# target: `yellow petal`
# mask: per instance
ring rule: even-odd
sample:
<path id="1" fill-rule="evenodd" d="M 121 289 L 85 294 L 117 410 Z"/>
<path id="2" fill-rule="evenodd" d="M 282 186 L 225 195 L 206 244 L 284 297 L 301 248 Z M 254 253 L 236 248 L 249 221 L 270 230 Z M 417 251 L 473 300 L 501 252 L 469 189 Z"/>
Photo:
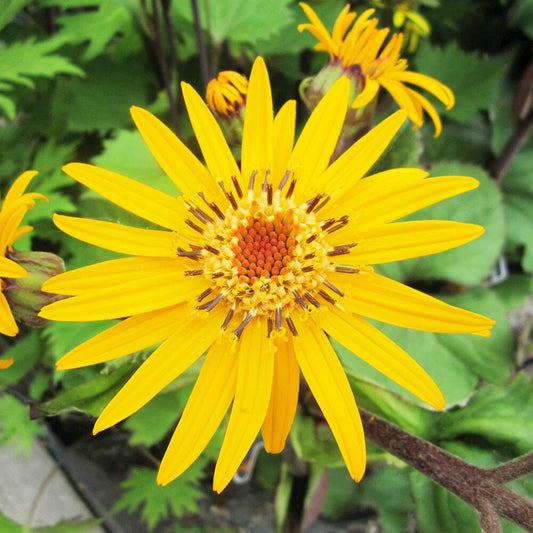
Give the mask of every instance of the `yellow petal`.
<path id="1" fill-rule="evenodd" d="M 326 168 L 337 142 L 344 120 L 347 109 L 350 87 L 348 79 L 343 76 L 333 86 L 320 101 L 313 111 L 297 141 L 288 164 L 289 170 L 294 171 L 295 177 L 298 181 L 296 189 L 298 197 L 307 199 L 319 185 L 315 180 Z"/>
<path id="2" fill-rule="evenodd" d="M 176 331 L 176 325 L 190 312 L 186 304 L 179 304 L 169 308 L 157 310 L 129 317 L 78 346 L 63 356 L 56 364 L 58 369 L 62 370 L 82 367 L 112 360 L 152 346 L 170 337 Z"/>
<path id="3" fill-rule="evenodd" d="M 258 176 L 255 181 L 256 191 L 260 190 L 265 172 L 271 170 L 273 165 L 273 114 L 271 88 L 267 70 L 263 59 L 258 56 L 253 65 L 249 82 L 242 141 L 241 172 L 244 180 L 248 180 L 254 171 L 258 171 Z"/>
<path id="4" fill-rule="evenodd" d="M 128 257 L 119 259 L 106 261 L 59 274 L 48 280 L 43 285 L 43 290 L 56 294 L 73 295 L 81 294 L 98 290 L 104 287 L 153 276 L 157 273 L 183 271 L 183 264 L 176 258 L 144 257 Z"/>
<path id="5" fill-rule="evenodd" d="M 276 342 L 277 351 L 275 355 L 273 384 L 268 411 L 262 426 L 262 432 L 265 448 L 268 453 L 279 453 L 283 450 L 295 416 L 297 406 L 300 374 L 297 360 L 294 351 L 292 340 L 280 340 Z"/>
<path id="6" fill-rule="evenodd" d="M 280 183 L 288 167 L 288 163 L 293 147 L 295 131 L 296 109 L 296 100 L 288 100 L 282 107 L 276 115 L 274 119 L 274 157 L 272 178 L 275 185 Z"/>
<path id="7" fill-rule="evenodd" d="M 338 54 L 337 47 L 329 33 L 321 21 L 312 8 L 302 1 L 299 4 L 309 19 L 311 23 L 298 25 L 298 31 L 301 32 L 307 30 L 316 37 L 319 41 L 325 45 L 323 49 L 328 51 L 332 57 Z M 348 8 L 349 11 L 349 6 L 346 6 L 341 13 L 340 16 L 345 16 Z"/>
<path id="8" fill-rule="evenodd" d="M 440 135 L 442 128 L 442 123 L 440 117 L 436 111 L 434 107 L 426 98 L 412 90 L 408 89 L 409 94 L 413 100 L 418 102 L 422 108 L 426 111 L 432 120 L 434 124 L 435 130 L 434 137 L 438 137 Z"/>
<path id="9" fill-rule="evenodd" d="M 198 318 L 197 315 L 186 317 L 176 324 L 174 334 L 155 350 L 105 408 L 95 423 L 93 433 L 97 433 L 123 420 L 138 410 L 182 373 L 204 353 L 220 334 L 220 326 L 224 317 L 220 311 L 213 311 L 206 319 Z"/>
<path id="10" fill-rule="evenodd" d="M 184 210 L 183 203 L 168 195 L 148 186 L 114 172 L 86 164 L 78 163 L 70 163 L 63 167 L 63 171 L 76 180 L 117 205 L 147 220 L 166 228 L 173 229 L 182 228 L 184 216 L 188 213 Z"/>
<path id="11" fill-rule="evenodd" d="M 210 282 L 197 276 L 186 276 L 182 271 L 172 273 L 161 273 L 145 279 L 129 281 L 58 301 L 43 307 L 39 315 L 50 320 L 71 321 L 85 321 L 115 319 L 129 316 L 167 307 L 193 299 L 209 286 Z"/>
<path id="12" fill-rule="evenodd" d="M 28 275 L 26 270 L 16 262 L 9 259 L 5 257 L 0 257 L 0 278 L 24 278 Z"/>
<path id="13" fill-rule="evenodd" d="M 352 103 L 351 107 L 355 109 L 366 106 L 374 99 L 377 94 L 380 87 L 379 83 L 368 76 L 365 79 L 365 85 L 363 91 L 359 94 L 357 96 Z"/>
<path id="14" fill-rule="evenodd" d="M 4 359 L 0 359 L 0 369 L 6 369 L 10 367 L 13 363 L 13 358 L 5 360 Z"/>
<path id="15" fill-rule="evenodd" d="M 357 481 L 361 479 L 365 471 L 366 459 L 366 452 L 364 435 L 362 425 L 353 394 L 342 366 L 327 337 L 311 320 L 302 321 L 295 315 L 294 320 L 298 334 L 294 341 L 295 353 L 304 377 L 332 431 L 351 477 Z"/>
<path id="16" fill-rule="evenodd" d="M 383 87 L 392 97 L 395 100 L 399 107 L 407 112 L 410 119 L 416 126 L 421 126 L 423 122 L 423 118 L 422 113 L 418 110 L 417 106 L 413 101 L 405 86 L 400 82 L 382 77 L 378 81 Z"/>
<path id="17" fill-rule="evenodd" d="M 222 181 L 229 190 L 233 188 L 231 178 L 234 177 L 243 185 L 240 172 L 231 151 L 217 122 L 211 112 L 196 91 L 188 83 L 182 83 L 182 90 L 191 123 L 207 166 L 217 182 Z"/>
<path id="18" fill-rule="evenodd" d="M 348 264 L 378 264 L 435 254 L 467 243 L 483 234 L 484 228 L 477 225 L 452 221 L 428 220 L 424 221 L 416 221 L 400 222 L 362 229 L 358 233 L 358 245 L 351 249 L 349 254 L 341 256 L 341 262 Z"/>
<path id="19" fill-rule="evenodd" d="M 447 109 L 449 109 L 454 106 L 455 101 L 453 93 L 446 85 L 431 77 L 420 73 L 404 70 L 402 71 L 396 71 L 387 75 L 392 79 L 402 82 L 410 83 L 420 87 L 428 91 L 445 104 Z"/>
<path id="20" fill-rule="evenodd" d="M 443 409 L 445 405 L 444 399 L 438 387 L 431 378 L 416 361 L 397 345 L 377 329 L 363 319 L 355 315 L 347 313 L 333 307 L 328 307 L 329 312 L 325 312 L 320 316 L 321 324 L 327 333 L 360 358 L 431 406 L 437 409 Z"/>
<path id="21" fill-rule="evenodd" d="M 14 319 L 10 308 L 6 298 L 2 292 L 0 292 L 0 333 L 9 336 L 16 336 L 19 330 L 17 325 Z"/>
<path id="22" fill-rule="evenodd" d="M 387 183 L 381 179 L 381 189 L 373 188 L 363 192 L 358 191 L 357 197 L 353 201 L 353 213 L 357 212 L 361 216 L 357 223 L 359 227 L 376 226 L 396 220 L 442 200 L 455 196 L 474 189 L 480 184 L 475 178 L 459 176 L 451 176 L 437 177 L 413 181 L 409 175 L 408 169 L 405 178 L 395 179 L 392 173 Z"/>
<path id="23" fill-rule="evenodd" d="M 222 192 L 213 178 L 204 166 L 181 140 L 165 125 L 156 117 L 149 112 L 141 108 L 133 106 L 130 111 L 135 124 L 153 155 L 164 171 L 172 180 L 183 194 L 193 196 L 202 191 L 207 193 L 214 199 L 222 198 Z"/>
<path id="24" fill-rule="evenodd" d="M 273 344 L 267 336 L 266 318 L 258 317 L 251 322 L 245 329 L 239 342 L 237 359 L 238 369 L 235 396 L 229 422 L 214 473 L 213 486 L 214 491 L 220 492 L 227 486 L 255 439 L 265 418 L 269 403 L 272 387 L 274 364 L 274 349 Z"/>
<path id="25" fill-rule="evenodd" d="M 39 173 L 36 171 L 26 171 L 17 178 L 12 185 L 5 196 L 3 203 L 3 208 L 7 207 L 16 200 L 20 198 L 24 193 L 27 187 L 34 176 Z"/>
<path id="26" fill-rule="evenodd" d="M 236 353 L 227 339 L 223 337 L 212 345 L 207 355 L 192 392 L 188 400 L 178 425 L 174 433 L 161 463 L 157 480 L 159 484 L 166 485 L 184 472 L 197 458 L 204 449 L 221 423 L 227 411 L 234 396 L 237 376 L 237 358 Z"/>
<path id="27" fill-rule="evenodd" d="M 481 315 L 455 307 L 407 286 L 372 272 L 363 272 L 356 275 L 350 276 L 346 296 L 342 301 L 342 307 L 351 312 L 398 326 L 419 330 L 450 333 L 473 333 L 482 332 L 490 329 L 495 322 Z"/>
<path id="28" fill-rule="evenodd" d="M 342 191 L 349 188 L 362 178 L 382 154 L 405 120 L 406 116 L 405 111 L 398 111 L 371 129 L 365 136 L 361 138 L 328 167 L 320 177 L 319 187 L 331 194 L 342 194 Z"/>
<path id="29" fill-rule="evenodd" d="M 153 257 L 175 258 L 179 242 L 176 234 L 168 231 L 143 229 L 110 222 L 55 214 L 53 220 L 57 227 L 71 236 L 83 241 L 106 249 L 125 254 Z"/>

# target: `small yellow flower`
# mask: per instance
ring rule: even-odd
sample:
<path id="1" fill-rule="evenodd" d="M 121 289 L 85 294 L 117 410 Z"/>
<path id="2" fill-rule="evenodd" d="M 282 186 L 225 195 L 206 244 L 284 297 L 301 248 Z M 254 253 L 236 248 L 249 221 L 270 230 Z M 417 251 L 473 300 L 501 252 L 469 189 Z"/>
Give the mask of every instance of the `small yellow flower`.
<path id="1" fill-rule="evenodd" d="M 428 205 L 475 188 L 479 184 L 474 178 L 454 176 L 428 178 L 424 170 L 394 169 L 363 178 L 404 122 L 406 114 L 400 110 L 380 124 L 329 165 L 349 102 L 349 81 L 343 76 L 315 108 L 294 146 L 296 102 L 287 102 L 274 118 L 270 83 L 263 59 L 256 59 L 250 78 L 243 135 L 241 165 L 237 164 L 212 113 L 190 85 L 182 84 L 184 99 L 206 166 L 158 119 L 143 109 L 132 107 L 132 117 L 155 158 L 183 195 L 175 198 L 117 173 L 75 162 L 64 167 L 67 174 L 119 206 L 163 228 L 145 229 L 112 222 L 54 215 L 56 225 L 71 236 L 128 256 L 63 273 L 42 285 L 45 291 L 71 296 L 43 308 L 41 315 L 52 320 L 78 321 L 126 318 L 72 350 L 58 362 L 58 368 L 69 369 L 103 362 L 160 344 L 100 414 L 93 431 L 101 431 L 132 415 L 207 351 L 201 371 L 160 466 L 158 482 L 166 485 L 188 468 L 205 448 L 233 403 L 212 486 L 219 492 L 227 486 L 260 430 L 268 453 L 282 452 L 295 415 L 301 371 L 329 424 L 351 476 L 358 481 L 364 473 L 366 458 L 363 430 L 352 391 L 328 335 L 436 409 L 444 408 L 444 397 L 428 374 L 404 351 L 362 317 L 420 330 L 488 335 L 494 321 L 477 314 L 456 308 L 376 273 L 370 265 L 433 254 L 466 243 L 484 232 L 478 225 L 447 221 L 394 221 Z"/>
<path id="2" fill-rule="evenodd" d="M 320 41 L 315 46 L 316 50 L 328 52 L 331 64 L 340 63 L 345 70 L 358 66 L 364 78 L 364 87 L 351 104 L 353 108 L 365 107 L 374 100 L 380 87 L 386 90 L 401 108 L 405 110 L 417 128 L 422 125 L 424 111 L 429 115 L 435 126 L 435 137 L 441 133 L 441 120 L 433 105 L 424 97 L 406 84 L 411 84 L 426 90 L 442 102 L 449 110 L 455 102 L 453 93 L 447 86 L 429 76 L 407 70 L 408 65 L 406 60 L 400 57 L 403 40 L 403 33 L 393 34 L 386 45 L 384 45 L 390 29 L 377 29 L 378 20 L 371 17 L 375 9 L 368 9 L 358 17 L 349 11 L 350 5 L 346 5 L 338 16 L 331 34 L 326 29 L 314 11 L 306 3 L 299 3 L 311 22 L 297 26 L 300 32 L 307 30 Z"/>
<path id="3" fill-rule="evenodd" d="M 27 271 L 13 259 L 13 244 L 19 238 L 32 230 L 32 226 L 20 226 L 21 222 L 27 211 L 34 206 L 36 198 L 46 199 L 43 195 L 36 193 L 24 193 L 30 181 L 38 173 L 34 171 L 27 171 L 17 178 L 4 198 L 0 212 L 0 281 L 1 285 L 0 296 L 0 333 L 10 336 L 16 336 L 19 330 L 4 292 L 9 290 L 13 280 L 17 278 L 23 278 L 27 277 Z M 13 361 L 0 361 L 0 368 L 7 368 Z"/>
<path id="4" fill-rule="evenodd" d="M 233 71 L 223 71 L 218 74 L 217 78 L 213 79 L 208 83 L 206 91 L 206 100 L 209 107 L 217 114 L 221 116 L 228 117 L 239 114 L 241 107 L 245 105 L 248 88 L 248 81 L 245 76 Z"/>
<path id="5" fill-rule="evenodd" d="M 419 37 L 426 38 L 430 35 L 430 26 L 426 19 L 419 13 L 413 10 L 413 0 L 409 1 L 401 2 L 394 7 L 393 24 L 396 29 L 403 29 L 406 42 L 406 49 L 408 53 L 413 53 L 418 46 Z"/>

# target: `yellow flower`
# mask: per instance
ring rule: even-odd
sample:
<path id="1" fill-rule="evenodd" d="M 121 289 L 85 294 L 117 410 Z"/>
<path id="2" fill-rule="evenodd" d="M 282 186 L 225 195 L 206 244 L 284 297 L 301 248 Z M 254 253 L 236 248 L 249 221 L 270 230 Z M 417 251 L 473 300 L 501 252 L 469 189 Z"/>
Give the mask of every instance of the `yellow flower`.
<path id="1" fill-rule="evenodd" d="M 242 145 L 242 160 L 239 168 L 212 113 L 189 84 L 183 84 L 184 98 L 207 168 L 156 117 L 135 106 L 131 111 L 136 125 L 155 158 L 184 196 L 172 197 L 114 172 L 79 163 L 66 164 L 64 172 L 109 200 L 163 229 L 146 229 L 118 223 L 54 215 L 57 227 L 82 241 L 131 256 L 89 266 L 59 275 L 44 284 L 43 290 L 72 296 L 43 308 L 42 315 L 52 320 L 81 321 L 128 317 L 65 355 L 58 363 L 60 370 L 104 362 L 161 343 L 105 408 L 95 424 L 94 432 L 106 429 L 137 411 L 207 351 L 201 371 L 161 464 L 157 482 L 165 485 L 177 477 L 200 455 L 234 402 L 214 474 L 214 491 L 225 489 L 261 429 L 267 452 L 282 452 L 296 411 L 301 370 L 334 435 L 351 476 L 359 481 L 365 470 L 365 442 L 357 406 L 343 369 L 327 334 L 436 409 L 442 409 L 445 402 L 436 384 L 408 354 L 361 316 L 415 329 L 488 335 L 493 320 L 459 309 L 375 273 L 369 265 L 432 254 L 466 243 L 484 232 L 478 225 L 447 221 L 392 222 L 425 206 L 476 187 L 479 183 L 474 178 L 453 176 L 429 178 L 419 169 L 394 169 L 361 179 L 376 161 L 406 118 L 400 110 L 373 129 L 329 166 L 349 102 L 349 81 L 343 76 L 315 108 L 294 147 L 295 101 L 288 101 L 273 119 L 271 88 L 264 60 L 257 58 L 251 72 Z"/>
<path id="2" fill-rule="evenodd" d="M 208 83 L 206 91 L 206 101 L 210 108 L 216 113 L 221 116 L 227 117 L 238 114 L 241 107 L 245 104 L 248 87 L 248 82 L 245 76 L 233 71 L 221 71 L 216 79 L 213 79 Z"/>
<path id="3" fill-rule="evenodd" d="M 390 29 L 377 29 L 378 20 L 371 17 L 375 9 L 367 9 L 357 19 L 355 13 L 349 13 L 349 3 L 343 8 L 336 21 L 331 35 L 326 29 L 314 11 L 306 3 L 299 3 L 310 20 L 310 24 L 301 24 L 297 27 L 300 32 L 307 30 L 320 41 L 315 46 L 316 50 L 328 52 L 332 64 L 340 62 L 344 69 L 359 67 L 364 78 L 364 87 L 352 103 L 352 107 L 357 108 L 364 107 L 374 100 L 380 87 L 386 90 L 401 108 L 407 112 L 408 116 L 418 128 L 422 125 L 424 111 L 429 115 L 435 126 L 435 137 L 441 133 L 441 120 L 433 105 L 423 96 L 405 84 L 411 84 L 426 90 L 442 102 L 449 110 L 455 102 L 453 93 L 447 86 L 429 76 L 407 70 L 408 65 L 406 60 L 400 56 L 403 40 L 403 33 L 393 34 L 388 43 L 383 46 Z"/>
<path id="4" fill-rule="evenodd" d="M 401 2 L 395 7 L 393 18 L 393 24 L 395 28 L 400 29 L 404 26 L 404 33 L 406 40 L 406 48 L 408 53 L 413 53 L 416 49 L 418 45 L 419 37 L 426 38 L 430 33 L 430 26 L 426 19 L 420 14 L 412 9 L 413 5 L 413 0 L 409 1 Z"/>
<path id="5" fill-rule="evenodd" d="M 27 211 L 34 206 L 36 198 L 46 199 L 43 195 L 36 193 L 24 193 L 30 181 L 38 173 L 34 171 L 27 171 L 17 178 L 6 195 L 0 210 L 0 281 L 1 285 L 0 296 L 0 333 L 10 336 L 16 336 L 19 330 L 4 292 L 9 290 L 13 280 L 17 278 L 24 278 L 28 275 L 25 269 L 12 259 L 14 242 L 22 236 L 32 230 L 32 226 L 20 226 L 21 222 Z M 0 368 L 7 368 L 13 362 L 2 360 L 0 364 Z"/>

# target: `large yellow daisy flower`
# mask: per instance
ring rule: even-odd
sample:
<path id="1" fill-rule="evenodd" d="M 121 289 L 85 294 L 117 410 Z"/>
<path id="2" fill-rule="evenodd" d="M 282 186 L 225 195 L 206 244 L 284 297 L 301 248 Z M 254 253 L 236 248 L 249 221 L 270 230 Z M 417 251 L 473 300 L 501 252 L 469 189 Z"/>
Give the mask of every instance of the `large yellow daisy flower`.
<path id="1" fill-rule="evenodd" d="M 301 370 L 336 439 L 351 476 L 358 481 L 365 470 L 365 444 L 362 426 L 352 391 L 328 335 L 435 408 L 442 409 L 445 402 L 436 384 L 409 355 L 361 317 L 368 317 L 415 329 L 487 335 L 493 321 L 477 314 L 458 309 L 377 274 L 368 265 L 433 254 L 468 242 L 484 232 L 480 226 L 448 221 L 391 222 L 425 206 L 476 187 L 476 179 L 453 176 L 430 178 L 419 169 L 395 169 L 361 179 L 385 148 L 406 117 L 402 110 L 386 119 L 329 166 L 348 104 L 350 83 L 343 76 L 316 107 L 294 147 L 295 101 L 287 102 L 273 119 L 271 88 L 263 59 L 256 59 L 250 77 L 242 146 L 242 160 L 239 168 L 211 112 L 190 85 L 183 84 L 184 98 L 207 168 L 158 119 L 143 109 L 132 107 L 132 117 L 156 160 L 184 195 L 175 198 L 116 173 L 80 163 L 66 164 L 64 172 L 114 203 L 165 229 L 143 229 L 112 222 L 55 215 L 55 224 L 73 237 L 129 256 L 64 273 L 43 284 L 43 290 L 72 296 L 44 307 L 41 313 L 47 319 L 75 321 L 127 318 L 66 354 L 58 363 L 60 370 L 100 363 L 161 343 L 105 408 L 95 424 L 94 432 L 105 430 L 138 410 L 207 351 L 201 371 L 161 464 L 158 480 L 163 485 L 178 477 L 202 452 L 234 402 L 214 474 L 214 491 L 225 488 L 261 429 L 267 452 L 281 452 L 294 419 Z"/>
<path id="2" fill-rule="evenodd" d="M 423 96 L 405 84 L 411 84 L 426 90 L 442 102 L 448 110 L 455 104 L 453 92 L 444 84 L 429 76 L 407 70 L 408 65 L 406 59 L 400 57 L 403 40 L 403 33 L 393 34 L 388 43 L 383 46 L 389 32 L 389 28 L 377 29 L 378 20 L 371 17 L 375 10 L 371 9 L 366 10 L 357 19 L 355 13 L 349 13 L 350 5 L 346 5 L 338 16 L 331 35 L 327 30 L 312 8 L 304 3 L 299 3 L 311 22 L 297 26 L 300 32 L 307 30 L 320 41 L 315 46 L 316 50 L 328 52 L 332 63 L 341 62 L 343 69 L 358 68 L 364 80 L 364 87 L 352 103 L 352 107 L 359 108 L 368 105 L 376 96 L 380 87 L 386 90 L 401 108 L 407 112 L 408 116 L 418 128 L 422 125 L 424 111 L 428 113 L 435 126 L 435 137 L 441 133 L 441 120 L 433 105 Z"/>
<path id="3" fill-rule="evenodd" d="M 30 181 L 38 173 L 34 171 L 27 171 L 17 178 L 4 198 L 0 212 L 0 333 L 10 336 L 16 336 L 19 330 L 12 313 L 4 292 L 10 289 L 10 280 L 27 277 L 27 271 L 10 257 L 13 250 L 12 245 L 22 236 L 32 230 L 31 226 L 20 226 L 21 222 L 27 211 L 34 206 L 36 198 L 46 199 L 43 195 L 36 193 L 24 193 Z M 9 367 L 14 361 L 10 360 L 0 360 L 0 369 Z"/>

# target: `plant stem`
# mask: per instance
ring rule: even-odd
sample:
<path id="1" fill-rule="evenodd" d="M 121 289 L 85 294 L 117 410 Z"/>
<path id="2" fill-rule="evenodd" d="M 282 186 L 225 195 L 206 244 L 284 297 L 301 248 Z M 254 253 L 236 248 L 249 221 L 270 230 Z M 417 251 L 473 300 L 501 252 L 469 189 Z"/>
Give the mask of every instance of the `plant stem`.
<path id="1" fill-rule="evenodd" d="M 394 455 L 459 497 L 474 508 L 478 512 L 485 533 L 501 533 L 501 525 L 494 519 L 497 514 L 521 526 L 530 531 L 533 523 L 533 500 L 515 493 L 500 483 L 504 481 L 510 481 L 531 472 L 533 454 L 529 454 L 494 469 L 485 469 L 474 466 L 426 441 L 409 433 L 390 423 L 364 410 L 360 410 L 366 437 L 381 448 Z"/>
<path id="2" fill-rule="evenodd" d="M 194 22 L 194 26 L 199 56 L 201 73 L 203 89 L 206 89 L 210 76 L 209 66 L 208 64 L 206 47 L 200 21 L 200 15 L 197 0 L 191 0 L 191 4 L 193 12 Z"/>

